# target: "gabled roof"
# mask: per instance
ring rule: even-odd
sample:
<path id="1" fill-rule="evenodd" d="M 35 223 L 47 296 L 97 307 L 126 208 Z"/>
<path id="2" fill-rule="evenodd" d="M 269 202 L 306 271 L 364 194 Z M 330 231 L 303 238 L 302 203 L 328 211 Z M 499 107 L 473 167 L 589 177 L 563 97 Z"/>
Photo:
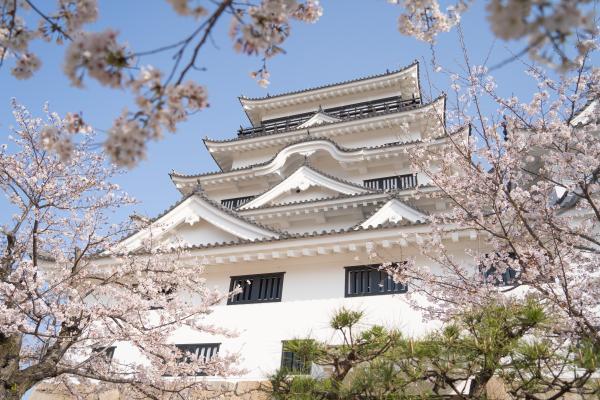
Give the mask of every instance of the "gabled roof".
<path id="1" fill-rule="evenodd" d="M 298 129 L 312 127 L 310 126 L 320 125 L 324 123 L 330 123 L 337 122 L 341 121 L 341 119 L 330 115 L 322 111 L 317 111 L 313 116 L 303 123 L 297 127 Z"/>
<path id="2" fill-rule="evenodd" d="M 153 235 L 160 237 L 167 234 L 184 223 L 192 225 L 201 220 L 205 221 L 209 224 L 242 240 L 255 240 L 280 236 L 281 232 L 266 227 L 236 213 L 207 198 L 201 191 L 196 191 L 184 197 L 174 205 L 152 220 L 149 226 L 123 239 L 120 244 L 130 251 L 134 250 L 140 247 L 143 241 Z"/>
<path id="3" fill-rule="evenodd" d="M 426 222 L 427 216 L 424 212 L 420 211 L 415 208 L 410 206 L 396 198 L 391 198 L 388 202 L 383 205 L 373 214 L 357 226 L 358 227 L 366 228 L 379 226 L 388 223 L 397 223 L 401 221 L 408 221 L 412 223 Z"/>
<path id="4" fill-rule="evenodd" d="M 589 101 L 586 105 L 576 112 L 574 118 L 570 122 L 571 126 L 576 126 L 580 124 L 585 125 L 589 123 L 594 121 L 594 117 L 596 120 L 600 119 L 600 99 L 596 98 L 596 99 Z"/>
<path id="5" fill-rule="evenodd" d="M 281 182 L 276 185 L 254 199 L 240 207 L 239 210 L 244 210 L 263 206 L 274 200 L 284 194 L 289 193 L 293 190 L 299 191 L 304 191 L 313 186 L 315 186 L 339 193 L 348 195 L 360 193 L 373 193 L 374 191 L 353 183 L 341 180 L 330 175 L 320 172 L 306 164 L 300 166 L 297 170 Z"/>

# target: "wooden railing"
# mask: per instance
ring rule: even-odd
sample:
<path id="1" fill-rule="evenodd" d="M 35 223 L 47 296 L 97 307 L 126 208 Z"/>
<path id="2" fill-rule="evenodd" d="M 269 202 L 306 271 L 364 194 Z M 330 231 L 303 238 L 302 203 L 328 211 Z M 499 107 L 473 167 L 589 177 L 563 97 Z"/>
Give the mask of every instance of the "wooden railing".
<path id="1" fill-rule="evenodd" d="M 348 119 L 366 116 L 373 116 L 401 110 L 413 108 L 421 104 L 421 98 L 415 97 L 405 99 L 399 96 L 341 106 L 325 109 L 323 111 L 331 116 L 342 119 Z M 297 127 L 312 117 L 316 112 L 311 112 L 286 117 L 263 121 L 259 127 L 239 128 L 238 136 L 245 136 L 259 133 L 264 134 L 282 132 Z"/>

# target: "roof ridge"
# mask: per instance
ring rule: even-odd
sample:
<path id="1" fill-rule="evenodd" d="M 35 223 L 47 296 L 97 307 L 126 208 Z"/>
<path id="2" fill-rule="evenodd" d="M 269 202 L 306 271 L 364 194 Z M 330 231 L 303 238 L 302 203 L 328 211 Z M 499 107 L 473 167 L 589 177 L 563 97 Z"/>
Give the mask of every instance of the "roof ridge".
<path id="1" fill-rule="evenodd" d="M 384 73 L 374 74 L 363 77 L 342 81 L 335 83 L 326 84 L 308 88 L 279 93 L 274 95 L 268 95 L 261 97 L 247 97 L 242 95 L 237 98 L 241 101 L 246 100 L 254 101 L 261 100 L 266 100 L 281 97 L 314 91 L 346 84 L 358 82 L 381 77 L 395 74 L 406 71 L 416 65 L 419 65 L 419 61 L 415 59 L 411 64 L 392 71 L 388 70 Z"/>

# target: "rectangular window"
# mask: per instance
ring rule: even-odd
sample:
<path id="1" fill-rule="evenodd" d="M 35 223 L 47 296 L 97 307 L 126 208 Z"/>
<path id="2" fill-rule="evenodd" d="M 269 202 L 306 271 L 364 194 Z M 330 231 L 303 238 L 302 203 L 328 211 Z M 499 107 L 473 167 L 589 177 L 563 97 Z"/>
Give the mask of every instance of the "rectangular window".
<path id="1" fill-rule="evenodd" d="M 346 278 L 345 289 L 345 297 L 392 294 L 397 293 L 405 293 L 407 290 L 407 285 L 400 283 L 396 283 L 391 276 L 384 271 L 379 270 L 377 265 L 364 265 L 358 266 L 346 267 L 345 278 Z"/>
<path id="2" fill-rule="evenodd" d="M 286 372 L 291 375 L 309 375 L 311 372 L 311 363 L 308 362 L 303 358 L 299 356 L 295 353 L 286 349 L 286 341 L 283 341 L 282 350 L 281 365 L 281 369 L 285 369 Z"/>
<path id="3" fill-rule="evenodd" d="M 480 271 L 483 276 L 482 278 L 484 282 L 496 286 L 508 286 L 513 285 L 516 283 L 518 276 L 518 271 L 511 267 L 506 265 L 506 262 L 499 260 L 497 263 L 491 262 L 492 258 L 490 254 L 486 254 L 482 257 L 488 262 L 482 262 L 479 266 Z M 509 253 L 507 261 L 516 259 L 514 253 Z M 505 271 L 501 274 L 497 272 L 499 268 Z M 500 265 L 493 265 L 495 264 L 502 264 Z"/>
<path id="4" fill-rule="evenodd" d="M 236 209 L 249 202 L 255 198 L 257 196 L 245 196 L 243 197 L 242 197 L 226 199 L 221 200 L 221 204 L 225 207 L 232 209 Z"/>
<path id="5" fill-rule="evenodd" d="M 240 292 L 229 297 L 227 304 L 243 304 L 267 302 L 277 302 L 281 301 L 283 282 L 283 277 L 284 273 L 271 273 L 269 274 L 264 274 L 240 276 L 231 277 L 230 292 L 238 287 L 242 288 Z"/>
<path id="6" fill-rule="evenodd" d="M 393 176 L 364 180 L 363 183 L 364 186 L 370 189 L 375 189 L 387 191 L 397 190 L 401 190 L 413 188 L 417 186 L 417 174 L 405 174 L 403 175 Z"/>
<path id="7" fill-rule="evenodd" d="M 492 284 L 496 286 L 506 286 L 515 285 L 517 276 L 517 271 L 511 267 L 509 267 L 501 274 L 496 273 L 496 267 L 491 267 L 486 271 L 484 273 L 484 281 Z"/>
<path id="8" fill-rule="evenodd" d="M 180 360 L 177 361 L 182 362 L 190 362 L 193 360 L 195 361 L 199 359 L 203 362 L 207 362 L 211 360 L 210 359 L 218 354 L 220 347 L 220 343 L 204 343 L 200 344 L 177 344 L 176 347 L 184 354 Z M 199 370 L 195 375 L 206 375 L 203 370 Z"/>

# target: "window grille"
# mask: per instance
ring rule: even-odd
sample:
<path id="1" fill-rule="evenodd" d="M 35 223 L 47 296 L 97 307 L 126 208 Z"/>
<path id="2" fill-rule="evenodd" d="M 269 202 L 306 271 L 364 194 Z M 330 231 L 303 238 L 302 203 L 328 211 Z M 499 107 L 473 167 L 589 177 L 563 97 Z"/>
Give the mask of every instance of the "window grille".
<path id="1" fill-rule="evenodd" d="M 387 191 L 396 190 L 401 190 L 413 188 L 417 186 L 417 174 L 404 174 L 404 175 L 384 177 L 372 179 L 364 180 L 363 183 L 364 186 L 370 189 L 374 189 Z"/>
<path id="2" fill-rule="evenodd" d="M 221 204 L 225 207 L 231 209 L 236 209 L 249 202 L 255 198 L 255 196 L 245 196 L 243 197 L 242 197 L 226 199 L 221 200 Z"/>
<path id="3" fill-rule="evenodd" d="M 386 272 L 378 269 L 378 265 L 365 265 L 359 266 L 346 267 L 345 278 L 346 276 L 345 291 L 345 297 L 349 297 L 375 295 L 381 295 L 399 293 L 405 293 L 407 290 L 407 285 L 394 282 L 393 278 Z"/>
<path id="4" fill-rule="evenodd" d="M 289 375 L 309 375 L 311 372 L 311 363 L 306 360 L 294 352 L 286 349 L 286 341 L 284 341 L 282 347 L 281 369 L 286 371 Z"/>
<path id="5" fill-rule="evenodd" d="M 239 287 L 242 291 L 229 297 L 227 304 L 242 304 L 268 302 L 277 302 L 281 301 L 283 282 L 283 277 L 284 273 L 273 273 L 269 274 L 264 274 L 231 277 L 230 292 Z"/>
<path id="6" fill-rule="evenodd" d="M 200 344 L 176 344 L 177 349 L 181 351 L 183 355 L 177 362 L 187 362 L 187 363 L 201 359 L 200 360 L 205 363 L 209 361 L 218 354 L 220 347 L 220 343 L 204 343 Z M 196 375 L 206 375 L 205 371 L 202 369 L 198 371 L 197 370 Z"/>
<path id="7" fill-rule="evenodd" d="M 494 265 L 489 266 L 489 261 L 487 266 L 483 263 L 479 266 L 479 270 L 480 270 L 483 276 L 482 278 L 484 282 L 497 286 L 507 286 L 515 284 L 519 274 L 517 270 L 509 266 L 504 265 L 499 268 L 505 271 L 501 274 L 498 273 L 498 267 Z M 515 259 L 515 255 L 513 253 L 509 253 L 508 256 L 509 259 Z M 491 257 L 486 254 L 484 257 L 485 258 Z"/>

